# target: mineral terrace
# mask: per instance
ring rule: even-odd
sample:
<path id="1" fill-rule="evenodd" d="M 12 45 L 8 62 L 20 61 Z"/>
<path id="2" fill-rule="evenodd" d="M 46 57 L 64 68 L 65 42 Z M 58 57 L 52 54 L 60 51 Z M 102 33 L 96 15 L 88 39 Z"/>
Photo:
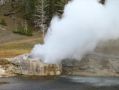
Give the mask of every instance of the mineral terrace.
<path id="1" fill-rule="evenodd" d="M 49 76 L 66 75 L 75 75 L 92 76 L 119 76 L 119 58 L 118 56 L 102 54 L 100 53 L 93 53 L 85 56 L 80 62 L 75 60 L 65 60 L 61 63 L 63 64 L 46 64 L 40 61 L 41 60 L 32 59 L 28 58 L 28 54 L 22 55 L 12 58 L 10 58 L 0 59 L 0 76 L 2 77 L 6 77 L 18 75 L 25 75 L 29 76 L 33 75 L 40 76 Z"/>

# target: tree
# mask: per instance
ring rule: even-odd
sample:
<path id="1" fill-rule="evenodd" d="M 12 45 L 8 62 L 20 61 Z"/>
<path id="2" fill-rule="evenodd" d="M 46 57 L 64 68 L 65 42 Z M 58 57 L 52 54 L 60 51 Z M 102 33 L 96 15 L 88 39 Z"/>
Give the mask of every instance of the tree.
<path id="1" fill-rule="evenodd" d="M 48 19 L 46 11 L 47 13 L 48 11 L 49 5 L 48 0 L 38 0 L 37 4 L 38 3 L 36 6 L 36 12 L 34 16 L 35 16 L 35 26 L 40 28 L 43 33 L 43 39 L 45 35 L 45 31 L 47 30 L 47 19 Z"/>
<path id="2" fill-rule="evenodd" d="M 64 5 L 69 1 L 67 0 L 17 0 L 20 2 L 16 3 L 19 5 L 17 6 L 21 8 L 20 11 L 22 16 L 23 14 L 24 19 L 28 21 L 29 22 L 30 20 L 32 24 L 33 22 L 35 23 L 35 27 L 38 27 L 43 33 L 43 38 L 44 36 L 46 31 L 48 26 L 49 26 L 51 20 L 53 16 L 57 14 L 60 15 L 64 12 L 63 11 Z"/>
<path id="3" fill-rule="evenodd" d="M 60 15 L 63 13 L 63 10 L 66 3 L 68 3 L 69 0 L 58 0 L 55 5 L 55 6 L 57 9 L 57 14 Z"/>
<path id="4" fill-rule="evenodd" d="M 40 29 L 43 33 L 43 38 L 44 36 L 46 31 L 48 26 L 49 26 L 49 24 L 53 16 L 57 14 L 60 15 L 64 12 L 63 11 L 64 5 L 69 1 L 67 0 L 37 0 L 36 8 L 36 12 L 34 16 L 35 16 L 35 27 L 39 27 Z"/>
<path id="5" fill-rule="evenodd" d="M 23 15 L 26 20 L 32 20 L 33 18 L 34 12 L 35 14 L 35 8 L 36 10 L 35 5 L 37 0 L 21 0 L 21 7 L 22 13 L 25 15 Z"/>

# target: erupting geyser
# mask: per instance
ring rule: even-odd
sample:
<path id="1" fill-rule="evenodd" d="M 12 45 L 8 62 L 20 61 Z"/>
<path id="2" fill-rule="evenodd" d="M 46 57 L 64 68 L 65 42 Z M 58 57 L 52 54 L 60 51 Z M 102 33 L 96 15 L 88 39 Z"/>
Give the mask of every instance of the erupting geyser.
<path id="1" fill-rule="evenodd" d="M 64 13 L 62 16 L 62 18 L 60 18 L 57 16 L 55 16 L 52 20 L 49 28 L 44 40 L 44 44 L 43 45 L 39 44 L 34 47 L 31 53 L 32 57 L 41 58 L 44 62 L 49 63 L 57 63 L 62 62 L 60 61 L 64 59 L 73 58 L 79 60 L 86 54 L 94 50 L 99 42 L 111 39 L 117 39 L 119 36 L 119 0 L 105 0 L 107 1 L 105 2 L 101 2 L 98 0 L 72 0 L 65 6 Z"/>

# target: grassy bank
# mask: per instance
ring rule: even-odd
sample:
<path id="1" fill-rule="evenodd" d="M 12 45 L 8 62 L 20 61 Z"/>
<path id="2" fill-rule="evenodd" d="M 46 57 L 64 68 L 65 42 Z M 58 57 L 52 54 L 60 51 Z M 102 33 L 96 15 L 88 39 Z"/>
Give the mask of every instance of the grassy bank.
<path id="1" fill-rule="evenodd" d="M 35 44 L 42 43 L 43 40 L 41 36 L 42 36 L 40 32 L 34 32 L 34 36 L 29 37 L 27 36 L 17 35 L 9 31 L 5 30 L 6 31 L 0 31 L 0 57 L 11 57 L 25 53 L 29 53 Z"/>

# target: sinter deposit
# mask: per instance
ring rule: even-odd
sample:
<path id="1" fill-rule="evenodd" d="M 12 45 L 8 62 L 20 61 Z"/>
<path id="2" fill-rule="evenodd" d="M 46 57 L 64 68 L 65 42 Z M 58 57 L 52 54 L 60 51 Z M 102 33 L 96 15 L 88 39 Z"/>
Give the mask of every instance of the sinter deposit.
<path id="1" fill-rule="evenodd" d="M 63 71 L 64 74 L 67 75 L 72 75 L 87 76 L 119 76 L 119 56 L 107 54 L 99 53 L 91 53 L 87 55 L 83 58 L 82 59 L 80 62 L 76 60 L 72 60 L 68 61 L 67 60 L 63 61 L 62 65 Z"/>
<path id="2" fill-rule="evenodd" d="M 28 75 L 34 75 L 45 76 L 60 75 L 61 73 L 61 69 L 62 71 L 61 66 L 62 65 L 56 64 L 46 64 L 44 63 L 40 60 L 36 59 L 32 59 L 27 56 L 29 56 L 27 53 L 26 55 L 22 55 L 14 58 L 12 61 L 12 63 L 18 66 L 19 67 L 15 67 L 15 73 L 19 74 Z"/>
<path id="3" fill-rule="evenodd" d="M 28 75 L 44 76 L 51 76 L 60 75 L 62 71 L 61 65 L 59 64 L 46 64 L 37 59 L 32 59 L 27 57 L 30 55 L 27 54 L 23 54 L 25 55 L 21 55 L 14 58 L 7 58 L 3 60 L 4 59 L 0 59 L 1 60 L 0 63 L 1 61 L 0 68 L 0 72 L 1 70 L 0 75 L 2 77 L 4 77 L 18 75 L 18 74 L 22 75 L 26 75 L 30 76 Z M 5 62 L 3 65 L 3 61 Z"/>
<path id="4" fill-rule="evenodd" d="M 117 56 L 107 54 L 107 55 L 102 54 L 98 53 L 93 53 L 84 57 L 80 62 L 75 60 L 65 60 L 62 62 L 62 66 L 61 64 L 46 64 L 37 59 L 32 59 L 28 58 L 29 54 L 18 56 L 14 58 L 0 59 L 0 75 L 1 77 L 5 77 L 12 76 L 20 74 L 25 75 L 29 75 L 46 76 L 63 75 L 75 75 L 92 76 L 119 76 L 119 57 Z"/>

